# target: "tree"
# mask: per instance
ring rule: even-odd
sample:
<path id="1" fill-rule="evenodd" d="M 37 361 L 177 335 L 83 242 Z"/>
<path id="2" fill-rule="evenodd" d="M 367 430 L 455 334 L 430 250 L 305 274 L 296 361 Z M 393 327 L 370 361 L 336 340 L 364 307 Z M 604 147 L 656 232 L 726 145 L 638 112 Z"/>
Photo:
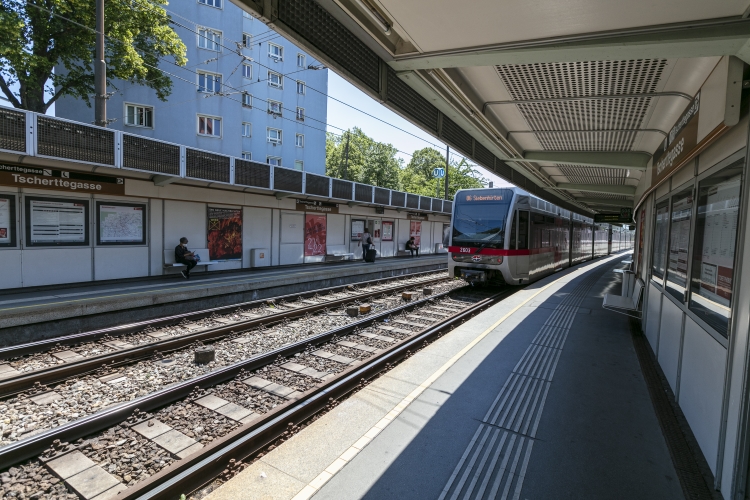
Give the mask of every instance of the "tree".
<path id="1" fill-rule="evenodd" d="M 94 88 L 93 64 L 95 52 L 95 0 L 0 0 L 0 74 L 0 88 L 14 107 L 44 113 L 60 97 L 68 95 L 84 100 L 89 107 Z M 119 79 L 154 89 L 159 99 L 165 100 L 171 92 L 172 83 L 169 77 L 157 69 L 160 58 L 172 57 L 178 65 L 186 65 L 186 47 L 170 26 L 169 17 L 161 5 L 166 5 L 166 0 L 107 0 L 105 6 L 105 33 L 107 37 L 105 47 L 108 79 Z M 51 96 L 45 102 L 45 94 Z M 115 88 L 109 80 L 107 84 Z"/>
<path id="2" fill-rule="evenodd" d="M 445 193 L 444 186 L 445 179 L 433 178 L 433 169 L 438 168 L 446 168 L 445 156 L 439 151 L 430 146 L 414 152 L 411 160 L 402 171 L 401 178 L 403 187 L 405 191 L 426 196 L 443 197 Z M 478 171 L 472 168 L 464 158 L 459 161 L 451 161 L 447 171 L 449 182 L 449 196 L 451 200 L 459 189 L 482 188 L 488 181 L 481 177 Z"/>
<path id="3" fill-rule="evenodd" d="M 390 144 L 378 142 L 367 136 L 360 128 L 356 127 L 339 136 L 328 132 L 326 139 L 326 172 L 328 176 L 346 179 L 361 183 L 384 187 L 392 189 L 400 189 L 400 174 L 402 161 L 396 157 L 397 149 Z"/>

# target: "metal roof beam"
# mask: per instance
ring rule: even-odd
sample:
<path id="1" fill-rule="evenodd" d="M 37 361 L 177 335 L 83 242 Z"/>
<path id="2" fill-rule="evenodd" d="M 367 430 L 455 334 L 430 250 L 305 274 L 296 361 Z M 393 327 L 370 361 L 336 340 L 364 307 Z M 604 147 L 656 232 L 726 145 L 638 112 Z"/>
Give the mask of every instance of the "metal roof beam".
<path id="1" fill-rule="evenodd" d="M 577 34 L 551 38 L 511 42 L 489 46 L 454 49 L 412 55 L 400 56 L 388 63 L 397 71 L 425 69 L 538 63 L 663 58 L 671 59 L 734 55 L 750 64 L 750 19 L 734 17 L 610 31 L 606 32 Z"/>
<path id="2" fill-rule="evenodd" d="M 607 152 L 585 151 L 525 151 L 523 156 L 525 161 L 534 162 L 540 162 L 566 164 L 610 168 L 621 168 L 633 170 L 646 170 L 648 163 L 651 158 L 651 154 L 640 152 Z"/>
<path id="3" fill-rule="evenodd" d="M 623 185 L 584 184 L 562 183 L 558 183 L 555 188 L 545 188 L 548 189 L 557 189 L 569 191 L 577 191 L 588 192 L 634 196 L 636 188 L 635 186 Z"/>

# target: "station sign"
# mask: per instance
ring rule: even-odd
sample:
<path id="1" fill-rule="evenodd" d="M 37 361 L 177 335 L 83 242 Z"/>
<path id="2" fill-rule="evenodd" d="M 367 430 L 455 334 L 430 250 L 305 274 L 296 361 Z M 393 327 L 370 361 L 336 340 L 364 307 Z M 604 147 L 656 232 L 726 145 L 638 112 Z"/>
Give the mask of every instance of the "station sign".
<path id="1" fill-rule="evenodd" d="M 446 169 L 444 168 L 439 167 L 433 169 L 432 174 L 434 178 L 443 178 L 445 177 Z"/>
<path id="2" fill-rule="evenodd" d="M 407 214 L 407 220 L 422 221 L 426 221 L 429 219 L 428 218 L 427 214 L 421 213 L 410 212 L 408 213 Z"/>
<path id="3" fill-rule="evenodd" d="M 594 214 L 594 223 L 633 223 L 632 208 L 621 208 L 619 213 L 612 213 Z"/>
<path id="4" fill-rule="evenodd" d="M 296 199 L 295 209 L 296 211 L 324 213 L 339 214 L 339 204 L 310 200 L 304 200 Z"/>
<path id="5" fill-rule="evenodd" d="M 701 93 L 699 91 L 669 132 L 660 146 L 654 154 L 653 158 L 652 185 L 664 178 L 674 171 L 695 155 L 698 136 L 698 125 Z"/>
<path id="6" fill-rule="evenodd" d="M 125 178 L 81 172 L 62 170 L 58 169 L 0 164 L 0 185 L 10 186 L 18 188 L 29 188 L 53 190 L 70 192 L 93 193 L 116 195 L 125 195 Z"/>

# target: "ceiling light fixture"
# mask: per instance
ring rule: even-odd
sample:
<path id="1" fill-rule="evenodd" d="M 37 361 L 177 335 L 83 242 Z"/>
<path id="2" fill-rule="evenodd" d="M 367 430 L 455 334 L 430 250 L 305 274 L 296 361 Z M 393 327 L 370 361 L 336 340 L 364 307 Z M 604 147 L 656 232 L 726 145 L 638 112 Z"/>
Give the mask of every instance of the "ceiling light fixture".
<path id="1" fill-rule="evenodd" d="M 387 36 L 391 33 L 391 26 L 386 20 L 383 15 L 370 5 L 363 0 L 354 0 L 354 2 L 372 18 L 380 27 Z"/>

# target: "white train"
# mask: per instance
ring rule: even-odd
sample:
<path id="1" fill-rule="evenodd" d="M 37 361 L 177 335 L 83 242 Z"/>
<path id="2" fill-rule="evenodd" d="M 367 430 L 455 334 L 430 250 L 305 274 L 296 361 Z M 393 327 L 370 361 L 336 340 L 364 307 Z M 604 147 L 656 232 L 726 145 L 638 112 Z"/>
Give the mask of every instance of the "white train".
<path id="1" fill-rule="evenodd" d="M 594 223 L 593 219 L 556 206 L 517 188 L 458 190 L 454 199 L 449 245 L 449 274 L 476 283 L 521 285 L 537 280 L 556 271 L 587 260 L 634 248 L 634 230 L 616 225 Z"/>

